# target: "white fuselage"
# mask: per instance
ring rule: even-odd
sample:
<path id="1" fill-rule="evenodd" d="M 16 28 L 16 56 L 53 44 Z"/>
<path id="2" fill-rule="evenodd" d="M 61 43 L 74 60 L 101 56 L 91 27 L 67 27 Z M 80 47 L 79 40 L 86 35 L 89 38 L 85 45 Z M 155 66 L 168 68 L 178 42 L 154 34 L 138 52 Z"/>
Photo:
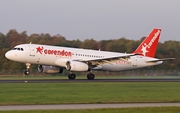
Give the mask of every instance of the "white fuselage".
<path id="1" fill-rule="evenodd" d="M 43 45 L 35 44 L 22 44 L 17 46 L 12 50 L 11 50 L 6 53 L 6 57 L 11 60 L 23 63 L 27 63 L 34 64 L 42 65 L 57 66 L 65 68 L 66 62 L 76 60 L 74 61 L 79 61 L 83 60 L 83 61 L 87 60 L 100 59 L 113 57 L 125 54 L 125 53 L 112 52 L 93 50 L 83 49 L 54 46 Z M 120 71 L 136 69 L 146 67 L 162 64 L 163 62 L 164 61 L 154 62 L 146 62 L 147 60 L 156 59 L 154 58 L 146 57 L 138 55 L 134 55 L 136 56 L 131 56 L 127 58 L 115 59 L 113 59 L 103 62 L 104 63 L 98 62 L 100 64 L 97 66 L 92 68 L 93 70 L 112 71 Z"/>

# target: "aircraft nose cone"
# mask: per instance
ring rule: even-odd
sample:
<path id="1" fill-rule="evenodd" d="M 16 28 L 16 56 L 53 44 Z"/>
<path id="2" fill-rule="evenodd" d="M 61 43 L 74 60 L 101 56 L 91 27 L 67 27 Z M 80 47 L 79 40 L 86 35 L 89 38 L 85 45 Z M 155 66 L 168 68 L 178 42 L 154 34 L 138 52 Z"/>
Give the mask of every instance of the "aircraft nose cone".
<path id="1" fill-rule="evenodd" d="M 9 51 L 5 53 L 5 57 L 8 59 L 11 59 L 12 56 L 10 52 Z"/>

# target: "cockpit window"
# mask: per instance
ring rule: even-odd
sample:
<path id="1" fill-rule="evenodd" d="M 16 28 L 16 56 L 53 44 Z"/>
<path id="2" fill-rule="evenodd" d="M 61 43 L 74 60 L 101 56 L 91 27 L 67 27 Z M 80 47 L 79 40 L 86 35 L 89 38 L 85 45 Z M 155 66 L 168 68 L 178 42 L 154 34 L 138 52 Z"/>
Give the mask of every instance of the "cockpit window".
<path id="1" fill-rule="evenodd" d="M 16 47 L 11 50 L 13 50 L 24 51 L 24 50 L 25 49 Z"/>

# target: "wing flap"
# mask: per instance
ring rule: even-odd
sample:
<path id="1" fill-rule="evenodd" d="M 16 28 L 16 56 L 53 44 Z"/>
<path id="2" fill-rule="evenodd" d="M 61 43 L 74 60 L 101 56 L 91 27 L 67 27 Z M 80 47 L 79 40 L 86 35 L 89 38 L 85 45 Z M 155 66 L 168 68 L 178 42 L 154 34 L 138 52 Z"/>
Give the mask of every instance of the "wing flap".
<path id="1" fill-rule="evenodd" d="M 84 62 L 99 61 L 106 61 L 104 60 L 108 61 L 115 60 L 123 58 L 129 58 L 130 56 L 134 56 L 138 54 L 123 54 L 125 55 L 114 56 L 101 58 L 97 58 L 83 59 L 79 60 L 81 59 L 78 60 Z"/>
<path id="2" fill-rule="evenodd" d="M 135 56 L 139 54 L 121 54 L 123 55 L 113 56 L 101 58 L 94 58 L 92 57 L 88 59 L 73 59 L 76 61 L 84 62 L 88 64 L 91 64 L 93 66 L 99 66 L 105 63 L 108 63 L 113 65 L 111 61 L 114 60 L 126 60 L 132 56 Z"/>

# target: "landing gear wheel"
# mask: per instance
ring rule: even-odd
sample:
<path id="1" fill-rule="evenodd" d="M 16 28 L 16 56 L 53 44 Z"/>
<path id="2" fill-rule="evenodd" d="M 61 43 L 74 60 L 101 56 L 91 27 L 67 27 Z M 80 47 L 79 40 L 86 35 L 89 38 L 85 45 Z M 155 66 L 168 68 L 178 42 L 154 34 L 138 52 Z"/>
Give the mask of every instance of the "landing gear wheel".
<path id="1" fill-rule="evenodd" d="M 72 73 L 73 74 L 69 74 L 68 77 L 70 80 L 74 80 L 76 77 L 76 75 Z"/>
<path id="2" fill-rule="evenodd" d="M 25 70 L 24 73 L 25 75 L 29 75 L 30 74 L 29 70 Z"/>
<path id="3" fill-rule="evenodd" d="M 87 79 L 90 80 L 94 80 L 95 76 L 93 73 L 89 73 L 87 76 Z"/>
<path id="4" fill-rule="evenodd" d="M 24 72 L 25 75 L 29 75 L 30 73 L 29 69 L 30 69 L 31 64 L 30 63 L 26 63 L 26 70 Z"/>

